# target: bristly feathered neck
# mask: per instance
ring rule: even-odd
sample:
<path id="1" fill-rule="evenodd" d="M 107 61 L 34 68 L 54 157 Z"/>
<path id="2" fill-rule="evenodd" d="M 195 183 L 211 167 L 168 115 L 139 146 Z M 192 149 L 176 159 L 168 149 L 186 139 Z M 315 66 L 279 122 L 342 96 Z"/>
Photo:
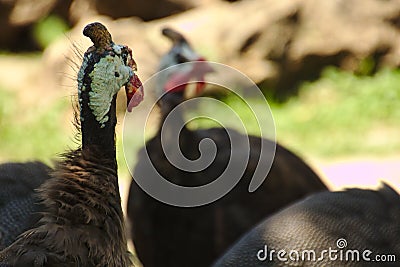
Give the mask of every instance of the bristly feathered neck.
<path id="1" fill-rule="evenodd" d="M 86 52 L 84 58 L 83 64 L 79 73 L 82 77 L 78 77 L 82 84 L 78 84 L 78 98 L 80 109 L 80 122 L 82 138 L 82 150 L 93 150 L 97 152 L 98 156 L 108 160 L 112 160 L 114 166 L 109 166 L 116 170 L 117 167 L 115 157 L 116 153 L 115 140 L 115 128 L 117 120 L 116 115 L 116 93 L 112 98 L 108 112 L 103 117 L 107 119 L 100 122 L 90 106 L 90 102 L 91 94 L 93 94 L 92 82 L 92 78 L 89 74 L 93 72 L 95 65 L 105 56 L 94 51 L 91 52 Z"/>

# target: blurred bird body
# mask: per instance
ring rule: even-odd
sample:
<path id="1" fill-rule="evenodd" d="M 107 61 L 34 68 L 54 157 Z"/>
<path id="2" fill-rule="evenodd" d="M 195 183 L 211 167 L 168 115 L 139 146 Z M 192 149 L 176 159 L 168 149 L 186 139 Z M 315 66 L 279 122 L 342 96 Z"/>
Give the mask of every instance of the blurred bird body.
<path id="1" fill-rule="evenodd" d="M 24 163 L 8 163 L 0 164 L 0 238 L 0 249 L 8 246 L 22 233 L 32 227 L 40 217 L 39 214 L 41 207 L 38 202 L 35 191 L 43 182 L 50 178 L 51 169 L 46 165 L 40 162 L 28 162 Z"/>
<path id="2" fill-rule="evenodd" d="M 177 207 L 162 203 L 148 195 L 133 180 L 130 187 L 127 212 L 131 230 L 130 234 L 135 246 L 138 257 L 146 267 L 157 266 L 208 266 L 214 261 L 243 234 L 254 226 L 266 216 L 293 202 L 313 193 L 327 189 L 316 174 L 299 157 L 273 141 L 254 136 L 243 135 L 232 129 L 216 128 L 194 131 L 184 127 L 180 129 L 183 119 L 182 114 L 183 110 L 178 105 L 184 101 L 184 91 L 191 74 L 196 73 L 195 81 L 200 81 L 200 89 L 204 84 L 204 77 L 209 70 L 197 72 L 189 68 L 195 68 L 196 63 L 180 65 L 175 68 L 168 67 L 185 62 L 202 62 L 202 58 L 192 50 L 184 37 L 168 28 L 162 32 L 173 41 L 173 47 L 161 60 L 160 69 L 167 68 L 166 74 L 160 78 L 157 89 L 165 94 L 159 99 L 161 114 L 159 130 L 153 138 L 147 141 L 144 148 L 139 151 L 134 173 L 135 179 L 147 179 L 153 175 L 160 175 L 170 182 L 183 186 L 190 187 L 204 185 L 217 179 L 224 171 L 231 158 L 231 137 L 238 143 L 250 143 L 250 153 L 244 174 L 232 191 L 218 201 L 202 206 L 189 208 Z M 200 157 L 199 145 L 202 140 L 211 139 L 216 146 L 217 152 L 215 159 L 207 168 L 198 172 L 187 171 L 174 167 L 166 156 L 166 152 L 177 150 L 171 138 L 178 136 L 179 129 L 179 150 L 186 158 L 193 161 Z M 268 177 L 256 192 L 248 193 L 248 186 L 259 161 L 261 148 L 274 151 L 276 146 L 275 159 Z M 165 123 L 167 117 L 173 109 L 176 115 L 172 121 Z M 233 159 L 241 156 L 240 152 L 233 155 Z M 162 142 L 162 133 L 167 140 Z M 171 153 L 172 158 L 178 154 Z"/>
<path id="3" fill-rule="evenodd" d="M 324 192 L 313 195 L 286 208 L 268 218 L 246 234 L 215 263 L 213 267 L 232 266 L 399 266 L 400 254 L 400 196 L 386 184 L 381 189 L 377 190 L 350 189 L 338 192 Z M 306 257 L 292 260 L 289 256 L 289 251 L 295 251 L 301 256 L 303 252 L 307 252 L 310 258 Z M 376 255 L 384 255 L 386 260 L 379 262 L 375 261 Z M 279 259 L 277 255 L 278 251 L 283 251 Z M 326 253 L 329 249 L 335 251 L 330 254 Z"/>

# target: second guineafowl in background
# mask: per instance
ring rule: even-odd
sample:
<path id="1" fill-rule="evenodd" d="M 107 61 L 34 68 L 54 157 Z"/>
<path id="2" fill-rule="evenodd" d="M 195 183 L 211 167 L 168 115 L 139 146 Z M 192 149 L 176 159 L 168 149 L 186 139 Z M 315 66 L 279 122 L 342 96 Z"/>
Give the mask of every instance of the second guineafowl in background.
<path id="1" fill-rule="evenodd" d="M 245 173 L 235 188 L 220 200 L 203 206 L 188 208 L 171 206 L 154 199 L 141 189 L 135 181 L 131 182 L 127 210 L 130 227 L 130 236 L 134 243 L 138 257 L 145 267 L 162 266 L 209 266 L 214 261 L 243 234 L 249 230 L 267 216 L 293 202 L 316 192 L 327 190 L 327 188 L 314 171 L 296 155 L 278 144 L 276 146 L 276 155 L 268 177 L 254 193 L 248 193 L 248 186 L 260 157 L 261 143 L 267 147 L 275 148 L 274 142 L 255 136 L 247 136 L 230 129 L 216 128 L 192 131 L 184 125 L 179 134 L 179 147 L 182 153 L 187 159 L 194 160 L 200 156 L 198 148 L 201 140 L 209 137 L 215 144 L 218 151 L 214 160 L 204 171 L 190 172 L 177 168 L 168 160 L 162 147 L 161 134 L 177 131 L 183 120 L 182 110 L 176 107 L 184 101 L 184 93 L 188 82 L 192 79 L 196 79 L 198 93 L 204 86 L 204 78 L 212 69 L 206 65 L 202 57 L 197 54 L 182 35 L 171 29 L 164 29 L 162 33 L 173 42 L 172 49 L 161 59 L 160 70 L 185 62 L 193 62 L 189 65 L 183 64 L 165 72 L 155 90 L 162 90 L 165 94 L 158 102 L 161 112 L 161 121 L 156 135 L 146 142 L 145 146 L 138 154 L 138 162 L 134 171 L 135 179 L 147 179 L 154 173 L 154 169 L 170 182 L 187 187 L 202 185 L 215 180 L 223 172 L 229 161 L 231 149 L 229 136 L 237 136 L 248 140 L 250 144 L 250 155 Z M 164 123 L 168 115 L 175 108 L 175 119 L 168 123 Z M 170 149 L 168 140 L 163 144 L 165 149 Z M 147 159 L 148 154 L 151 164 Z"/>

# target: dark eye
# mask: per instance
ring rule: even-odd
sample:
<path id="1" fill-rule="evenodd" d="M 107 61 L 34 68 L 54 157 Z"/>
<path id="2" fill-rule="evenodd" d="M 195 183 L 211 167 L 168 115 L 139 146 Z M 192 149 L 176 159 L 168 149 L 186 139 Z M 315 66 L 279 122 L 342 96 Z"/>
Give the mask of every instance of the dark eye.
<path id="1" fill-rule="evenodd" d="M 121 75 L 117 72 L 116 71 L 114 75 L 116 76 L 114 77 L 119 77 Z"/>
<path id="2" fill-rule="evenodd" d="M 123 61 L 123 63 L 124 61 L 126 65 L 127 62 L 127 58 L 128 60 L 129 53 L 127 49 L 127 47 L 123 47 L 122 50 L 121 54 Z"/>
<path id="3" fill-rule="evenodd" d="M 188 61 L 185 57 L 180 54 L 176 54 L 175 56 L 175 60 L 179 63 L 184 63 Z"/>

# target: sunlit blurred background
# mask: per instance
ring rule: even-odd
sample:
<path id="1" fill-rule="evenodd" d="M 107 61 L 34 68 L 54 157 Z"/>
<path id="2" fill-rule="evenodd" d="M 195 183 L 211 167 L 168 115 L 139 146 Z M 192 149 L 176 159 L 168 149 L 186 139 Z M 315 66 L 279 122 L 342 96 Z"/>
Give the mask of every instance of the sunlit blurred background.
<path id="1" fill-rule="evenodd" d="M 118 1 L 110 0 L 0 0 L 0 162 L 38 159 L 50 164 L 57 154 L 74 147 L 71 98 L 75 93 L 75 79 L 81 55 L 91 44 L 80 32 L 88 22 L 99 21 L 108 27 L 115 42 L 129 45 L 133 50 L 141 79 L 145 80 L 156 71 L 159 58 L 170 46 L 160 33 L 162 26 L 170 26 L 182 32 L 196 49 L 208 59 L 237 68 L 257 83 L 267 97 L 275 119 L 277 140 L 302 157 L 323 176 L 333 190 L 347 186 L 376 186 L 379 180 L 384 180 L 399 189 L 400 185 L 400 56 L 400 0 L 279 0 L 244 0 L 234 1 L 212 0 L 122 0 Z M 120 178 L 123 189 L 130 180 L 121 146 L 123 110 L 121 106 L 117 137 Z M 215 92 L 215 96 L 228 103 L 234 99 Z"/>

